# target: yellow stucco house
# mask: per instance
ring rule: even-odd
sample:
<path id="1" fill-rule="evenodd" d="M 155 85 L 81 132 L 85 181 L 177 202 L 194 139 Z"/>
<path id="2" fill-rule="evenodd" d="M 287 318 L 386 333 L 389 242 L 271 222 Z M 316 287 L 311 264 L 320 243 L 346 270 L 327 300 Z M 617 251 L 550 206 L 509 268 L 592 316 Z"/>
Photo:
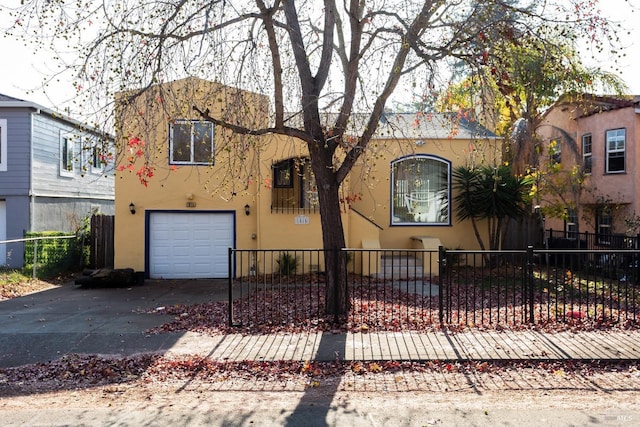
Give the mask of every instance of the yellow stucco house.
<path id="1" fill-rule="evenodd" d="M 268 97 L 197 79 L 187 79 L 161 85 L 130 103 L 125 92 L 117 100 L 117 138 L 119 150 L 116 171 L 115 268 L 132 268 L 150 278 L 228 278 L 228 249 L 232 248 L 253 250 L 274 249 L 322 248 L 322 238 L 314 182 L 304 144 L 291 137 L 270 134 L 243 136 L 201 120 L 191 105 L 203 105 L 213 117 L 243 126 L 266 125 L 270 109 Z M 348 248 L 394 249 L 443 246 L 451 248 L 477 249 L 477 243 L 470 223 L 456 221 L 451 178 L 453 168 L 471 163 L 495 164 L 500 161 L 500 140 L 485 129 L 456 116 L 441 114 L 387 114 L 370 145 L 370 152 L 353 170 L 343 186 L 343 225 Z"/>

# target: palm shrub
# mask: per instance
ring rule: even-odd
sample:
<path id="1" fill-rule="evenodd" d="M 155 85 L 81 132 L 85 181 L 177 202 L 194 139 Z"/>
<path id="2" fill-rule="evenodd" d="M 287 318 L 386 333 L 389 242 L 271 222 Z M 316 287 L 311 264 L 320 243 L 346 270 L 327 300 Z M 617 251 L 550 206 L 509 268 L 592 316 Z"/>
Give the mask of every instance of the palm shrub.
<path id="1" fill-rule="evenodd" d="M 486 166 L 475 168 L 463 166 L 455 168 L 452 174 L 453 180 L 453 188 L 456 193 L 454 200 L 456 204 L 456 216 L 459 221 L 470 220 L 477 240 L 482 250 L 499 250 L 509 219 L 517 219 L 527 214 L 528 198 L 530 183 L 526 178 L 514 176 L 509 166 L 503 165 L 497 167 Z M 478 224 L 481 220 L 487 220 L 489 244 L 485 243 L 479 231 Z M 485 261 L 490 262 L 489 257 L 485 255 Z"/>

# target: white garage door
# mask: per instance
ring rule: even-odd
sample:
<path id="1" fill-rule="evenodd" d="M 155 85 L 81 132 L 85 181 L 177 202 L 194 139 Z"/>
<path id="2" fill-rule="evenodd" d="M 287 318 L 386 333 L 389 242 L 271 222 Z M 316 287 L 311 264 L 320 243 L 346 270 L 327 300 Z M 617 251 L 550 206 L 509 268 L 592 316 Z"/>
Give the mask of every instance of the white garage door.
<path id="1" fill-rule="evenodd" d="M 157 279 L 164 278 L 228 278 L 228 248 L 233 246 L 234 236 L 234 218 L 233 213 L 212 213 L 152 212 L 149 216 L 149 277 Z"/>

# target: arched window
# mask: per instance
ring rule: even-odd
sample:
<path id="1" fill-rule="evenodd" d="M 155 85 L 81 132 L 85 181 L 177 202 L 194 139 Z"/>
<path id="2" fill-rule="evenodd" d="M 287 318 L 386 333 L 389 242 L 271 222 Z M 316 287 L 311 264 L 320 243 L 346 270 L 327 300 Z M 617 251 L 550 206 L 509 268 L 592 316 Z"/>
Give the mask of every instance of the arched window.
<path id="1" fill-rule="evenodd" d="M 450 162 L 436 156 L 422 155 L 414 155 L 401 158 L 392 162 L 391 167 L 392 174 L 391 203 L 391 225 L 450 225 Z"/>

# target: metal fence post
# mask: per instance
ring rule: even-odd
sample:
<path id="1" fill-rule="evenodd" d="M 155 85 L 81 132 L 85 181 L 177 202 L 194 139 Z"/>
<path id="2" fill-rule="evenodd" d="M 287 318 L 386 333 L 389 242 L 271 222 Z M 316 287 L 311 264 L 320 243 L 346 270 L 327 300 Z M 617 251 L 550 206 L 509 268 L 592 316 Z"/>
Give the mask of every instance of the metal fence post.
<path id="1" fill-rule="evenodd" d="M 37 257 L 38 245 L 38 241 L 36 238 L 34 241 L 33 261 L 32 274 L 32 278 L 36 280 L 37 270 Z"/>
<path id="2" fill-rule="evenodd" d="M 339 263 L 339 253 L 340 249 L 332 249 L 334 265 L 334 312 L 335 310 L 333 322 L 336 326 L 339 322 L 339 315 L 337 312 L 336 308 L 339 307 L 340 302 L 339 299 L 340 296 L 338 291 L 341 285 L 336 279 L 340 276 L 341 267 Z M 346 278 L 346 270 L 345 272 L 345 280 Z M 344 294 L 343 298 L 347 298 Z"/>
<path id="3" fill-rule="evenodd" d="M 444 247 L 441 244 L 438 249 L 439 254 L 438 259 L 438 284 L 439 288 L 438 297 L 438 307 L 439 312 L 438 315 L 439 321 L 442 326 L 444 318 L 443 287 L 443 277 L 445 273 L 446 261 L 446 256 Z"/>
<path id="4" fill-rule="evenodd" d="M 534 297 L 534 259 L 533 246 L 529 245 L 527 248 L 526 256 L 527 272 L 526 270 L 527 277 L 526 281 L 527 285 L 528 304 L 529 318 L 529 323 L 535 323 L 534 314 L 535 310 Z"/>
<path id="5" fill-rule="evenodd" d="M 228 250 L 228 298 L 229 296 L 228 305 L 228 310 L 229 326 L 234 326 L 233 311 L 233 292 L 232 287 L 233 283 L 232 270 L 233 262 L 232 264 L 233 248 L 230 247 Z"/>

